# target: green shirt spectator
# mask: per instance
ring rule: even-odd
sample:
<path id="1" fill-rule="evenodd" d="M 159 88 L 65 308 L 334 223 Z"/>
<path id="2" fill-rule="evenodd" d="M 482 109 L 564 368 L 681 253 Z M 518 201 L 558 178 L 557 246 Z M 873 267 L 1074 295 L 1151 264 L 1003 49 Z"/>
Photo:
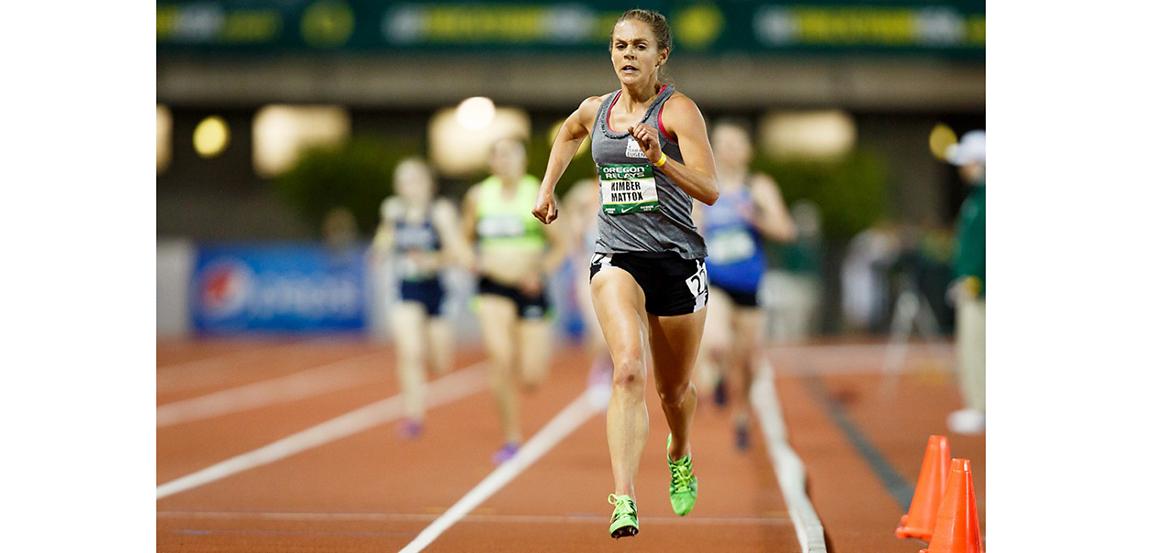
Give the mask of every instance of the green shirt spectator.
<path id="1" fill-rule="evenodd" d="M 973 277 L 978 280 L 967 285 L 980 297 L 984 297 L 985 293 L 986 241 L 985 232 L 986 200 L 984 181 L 982 177 L 972 187 L 961 208 L 957 229 L 954 265 L 955 278 L 963 280 Z"/>
<path id="2" fill-rule="evenodd" d="M 947 420 L 949 430 L 954 433 L 970 435 L 984 433 L 985 424 L 986 314 L 985 289 L 985 218 L 986 208 L 985 181 L 986 139 L 984 130 L 974 130 L 965 134 L 958 143 L 948 150 L 947 160 L 957 167 L 962 178 L 971 188 L 962 206 L 957 226 L 954 268 L 957 279 L 952 288 L 957 307 L 956 334 L 957 372 L 965 408 L 950 413 Z"/>

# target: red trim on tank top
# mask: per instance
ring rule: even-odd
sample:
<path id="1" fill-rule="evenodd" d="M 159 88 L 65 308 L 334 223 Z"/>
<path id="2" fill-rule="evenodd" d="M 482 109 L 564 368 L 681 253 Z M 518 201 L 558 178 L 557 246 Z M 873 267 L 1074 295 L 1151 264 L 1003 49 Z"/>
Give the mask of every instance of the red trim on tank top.
<path id="1" fill-rule="evenodd" d="M 614 95 L 607 110 L 605 120 L 606 129 L 612 133 L 619 134 L 613 128 L 610 124 L 610 117 L 612 110 L 616 103 L 621 93 L 621 89 L 619 89 Z"/>
<path id="2" fill-rule="evenodd" d="M 658 128 L 660 133 L 664 136 L 672 143 L 677 144 L 677 137 L 673 133 L 669 133 L 664 129 L 662 119 L 662 114 L 665 107 L 665 100 L 661 106 L 660 104 L 659 110 L 657 116 L 657 122 Z"/>

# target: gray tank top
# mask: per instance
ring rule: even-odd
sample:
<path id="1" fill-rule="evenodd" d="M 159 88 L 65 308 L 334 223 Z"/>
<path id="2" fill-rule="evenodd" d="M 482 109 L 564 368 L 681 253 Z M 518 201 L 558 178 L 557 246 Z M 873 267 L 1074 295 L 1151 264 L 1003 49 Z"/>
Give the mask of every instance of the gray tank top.
<path id="1" fill-rule="evenodd" d="M 592 155 L 598 170 L 602 208 L 598 212 L 598 239 L 594 247 L 597 253 L 654 252 L 675 252 L 687 260 L 706 257 L 705 243 L 691 218 L 692 197 L 653 166 L 627 131 L 616 132 L 609 127 L 609 113 L 620 94 L 621 90 L 608 94 L 599 109 L 592 133 Z M 666 85 L 643 116 L 642 123 L 652 121 L 659 131 L 659 142 L 664 153 L 675 161 L 683 162 L 678 144 L 664 134 L 660 124 L 660 113 L 664 104 L 674 91 L 674 86 Z"/>

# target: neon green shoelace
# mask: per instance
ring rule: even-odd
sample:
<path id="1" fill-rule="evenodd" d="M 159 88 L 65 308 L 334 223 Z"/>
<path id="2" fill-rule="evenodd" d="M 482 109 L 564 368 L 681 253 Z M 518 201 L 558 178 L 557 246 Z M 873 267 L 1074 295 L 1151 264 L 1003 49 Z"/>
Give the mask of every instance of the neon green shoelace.
<path id="1" fill-rule="evenodd" d="M 682 493 L 690 491 L 690 483 L 692 476 L 692 468 L 688 458 L 686 461 L 682 460 L 669 463 L 672 477 L 671 478 L 672 493 Z"/>
<path id="2" fill-rule="evenodd" d="M 615 517 L 634 514 L 635 512 L 634 503 L 632 499 L 626 498 L 620 498 L 614 494 L 610 494 L 608 497 L 608 502 L 616 507 L 614 515 Z"/>

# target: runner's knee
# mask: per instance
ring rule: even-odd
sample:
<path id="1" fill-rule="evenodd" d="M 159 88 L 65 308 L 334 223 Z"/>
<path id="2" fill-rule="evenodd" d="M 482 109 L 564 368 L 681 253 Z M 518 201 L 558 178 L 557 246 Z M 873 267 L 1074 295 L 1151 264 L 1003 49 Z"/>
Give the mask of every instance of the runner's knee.
<path id="1" fill-rule="evenodd" d="M 662 403 L 666 405 L 675 406 L 681 405 L 686 398 L 693 387 L 690 382 L 684 382 L 677 385 L 668 385 L 659 383 L 656 379 L 658 394 Z"/>
<path id="2" fill-rule="evenodd" d="M 712 343 L 708 344 L 706 348 L 708 356 L 719 362 L 724 360 L 728 356 L 729 350 L 726 343 L 722 342 L 714 341 Z"/>
<path id="3" fill-rule="evenodd" d="M 613 372 L 613 383 L 616 390 L 628 390 L 640 393 L 645 385 L 645 373 L 643 365 L 642 354 L 639 348 L 631 348 L 631 351 L 620 352 L 617 356 Z"/>
<path id="4" fill-rule="evenodd" d="M 524 392 L 529 393 L 535 391 L 544 380 L 544 372 L 537 370 L 525 371 L 521 376 L 520 381 L 521 388 Z"/>

